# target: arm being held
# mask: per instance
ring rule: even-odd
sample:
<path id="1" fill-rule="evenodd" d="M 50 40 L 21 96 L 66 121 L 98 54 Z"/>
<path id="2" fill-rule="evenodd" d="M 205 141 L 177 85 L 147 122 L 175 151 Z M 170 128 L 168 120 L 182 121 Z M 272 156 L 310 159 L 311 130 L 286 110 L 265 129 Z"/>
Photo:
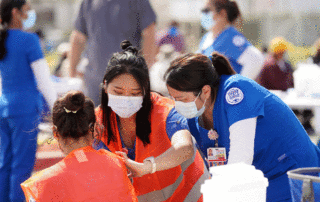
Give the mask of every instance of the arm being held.
<path id="1" fill-rule="evenodd" d="M 178 130 L 172 137 L 171 142 L 171 147 L 167 151 L 155 158 L 156 171 L 160 171 L 169 169 L 178 166 L 184 162 L 192 157 L 194 153 L 194 148 L 191 133 L 187 130 Z M 150 161 L 146 161 L 143 163 L 139 163 L 132 160 L 128 158 L 124 152 L 115 152 L 121 155 L 124 159 L 127 166 L 133 173 L 134 177 L 140 177 L 144 175 L 148 174 L 152 172 L 152 164 Z"/>

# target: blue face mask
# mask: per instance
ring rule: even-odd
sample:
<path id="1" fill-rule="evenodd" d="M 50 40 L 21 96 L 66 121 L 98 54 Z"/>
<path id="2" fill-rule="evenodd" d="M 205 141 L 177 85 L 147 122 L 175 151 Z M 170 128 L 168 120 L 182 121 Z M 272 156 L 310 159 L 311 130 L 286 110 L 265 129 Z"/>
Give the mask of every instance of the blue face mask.
<path id="1" fill-rule="evenodd" d="M 213 19 L 213 12 L 209 12 L 205 13 L 200 14 L 202 15 L 201 18 L 201 24 L 203 27 L 204 28 L 208 31 L 210 31 L 215 24 L 215 21 Z"/>
<path id="2" fill-rule="evenodd" d="M 26 30 L 31 28 L 35 25 L 36 19 L 36 14 L 35 10 L 29 10 L 28 13 L 28 18 L 24 20 L 23 21 L 23 29 Z"/>

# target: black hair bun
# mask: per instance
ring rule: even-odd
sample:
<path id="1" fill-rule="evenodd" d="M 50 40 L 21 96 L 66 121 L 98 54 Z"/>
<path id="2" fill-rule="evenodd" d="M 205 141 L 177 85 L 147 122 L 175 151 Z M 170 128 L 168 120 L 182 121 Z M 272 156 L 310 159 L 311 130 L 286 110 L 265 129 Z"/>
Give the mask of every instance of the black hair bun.
<path id="1" fill-rule="evenodd" d="M 138 49 L 132 46 L 131 42 L 127 40 L 123 40 L 125 41 L 122 41 L 120 45 L 123 51 L 128 51 L 136 55 L 138 53 Z"/>
<path id="2" fill-rule="evenodd" d="M 84 107 L 85 99 L 85 95 L 80 91 L 71 91 L 67 93 L 66 97 L 65 101 L 66 99 L 65 105 L 66 103 L 66 109 L 73 111 L 77 111 Z"/>
<path id="3" fill-rule="evenodd" d="M 122 50 L 126 50 L 128 47 L 132 46 L 131 42 L 127 40 L 123 40 L 125 41 L 122 41 L 120 45 L 122 49 Z"/>

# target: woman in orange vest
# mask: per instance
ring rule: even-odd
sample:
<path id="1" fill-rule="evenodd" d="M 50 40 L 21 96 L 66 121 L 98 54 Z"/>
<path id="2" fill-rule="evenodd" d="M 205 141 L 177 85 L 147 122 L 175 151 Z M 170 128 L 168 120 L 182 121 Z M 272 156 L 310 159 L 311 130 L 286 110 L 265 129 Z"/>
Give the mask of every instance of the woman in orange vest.
<path id="1" fill-rule="evenodd" d="M 195 146 L 195 142 L 190 133 L 188 128 L 186 119 L 175 111 L 173 100 L 160 96 L 159 94 L 150 92 L 150 84 L 148 68 L 143 57 L 138 54 L 138 50 L 132 46 L 129 41 L 123 41 L 121 44 L 123 51 L 113 55 L 108 64 L 107 71 L 104 77 L 103 84 L 101 105 L 96 109 L 96 113 L 98 125 L 103 126 L 98 133 L 99 139 L 103 140 L 98 145 L 97 149 L 102 148 L 106 148 L 114 153 L 118 153 L 125 161 L 128 168 L 132 171 L 133 185 L 136 191 L 139 201 L 172 201 L 176 202 L 183 201 L 202 201 L 202 195 L 200 191 L 200 187 L 204 180 L 208 178 L 208 172 L 203 160 Z"/>
<path id="2" fill-rule="evenodd" d="M 98 151 L 92 148 L 93 136 L 94 128 L 96 120 L 94 109 L 94 105 L 91 99 L 85 97 L 83 93 L 78 91 L 70 91 L 64 96 L 60 98 L 54 103 L 53 112 L 53 130 L 54 136 L 58 141 L 60 148 L 66 156 L 63 160 L 51 167 L 39 172 L 21 184 L 21 186 L 25 194 L 27 201 L 45 202 L 52 201 L 66 201 L 78 202 L 86 201 L 95 202 L 106 201 L 137 202 L 137 198 L 132 185 L 127 175 L 127 169 L 120 157 L 108 151 L 102 149 Z"/>

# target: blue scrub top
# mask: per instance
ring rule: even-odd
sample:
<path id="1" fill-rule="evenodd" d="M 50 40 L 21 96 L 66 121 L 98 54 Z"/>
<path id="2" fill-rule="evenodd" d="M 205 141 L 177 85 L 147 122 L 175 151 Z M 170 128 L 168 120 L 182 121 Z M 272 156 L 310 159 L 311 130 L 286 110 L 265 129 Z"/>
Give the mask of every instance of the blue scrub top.
<path id="1" fill-rule="evenodd" d="M 207 56 L 211 56 L 212 52 L 216 51 L 222 54 L 227 57 L 231 64 L 234 70 L 238 73 L 240 73 L 242 69 L 242 65 L 237 62 L 239 58 L 244 52 L 247 48 L 248 47 L 252 45 L 243 35 L 243 34 L 239 32 L 233 27 L 229 27 L 223 31 L 214 41 L 212 45 L 208 47 L 204 47 L 207 37 L 210 37 L 211 32 L 206 33 L 202 39 L 200 43 L 200 48 L 199 52 Z"/>
<path id="2" fill-rule="evenodd" d="M 6 47 L 7 53 L 4 59 L 0 61 L 0 69 L 2 80 L 2 94 L 0 98 L 0 118 L 32 113 L 40 113 L 43 103 L 40 92 L 38 91 L 36 81 L 33 72 L 31 68 L 31 64 L 39 59 L 43 58 L 43 55 L 38 36 L 35 34 L 28 33 L 18 29 L 8 30 L 8 35 L 6 41 Z"/>
<path id="3" fill-rule="evenodd" d="M 177 131 L 182 130 L 189 130 L 187 119 L 181 115 L 173 108 L 168 115 L 166 122 L 166 131 L 169 139 L 171 140 L 172 137 Z M 101 141 L 96 141 L 95 139 L 95 144 L 93 144 L 94 148 L 97 150 L 102 148 L 107 150 L 110 151 L 106 145 Z M 128 157 L 133 160 L 135 159 L 135 143 L 137 142 L 134 142 L 134 147 L 132 148 L 127 148 L 128 150 Z M 124 148 L 124 143 L 122 138 L 120 134 L 120 136 L 122 145 L 123 145 Z M 118 127 L 118 128 L 120 132 L 119 125 L 118 123 Z M 118 122 L 119 123 L 119 119 L 117 119 Z"/>
<path id="4" fill-rule="evenodd" d="M 221 78 L 213 112 L 214 128 L 219 135 L 218 142 L 220 147 L 226 147 L 227 157 L 230 150 L 230 136 L 229 129 L 231 125 L 241 120 L 257 117 L 256 134 L 254 144 L 254 153 L 253 164 L 257 169 L 262 170 L 266 177 L 270 179 L 277 176 L 285 173 L 289 169 L 301 167 L 316 167 L 320 166 L 319 158 L 320 156 L 320 151 L 312 142 L 301 124 L 292 111 L 282 100 L 254 81 L 237 74 L 232 76 L 222 75 Z M 214 141 L 208 138 L 208 131 L 200 127 L 198 123 L 198 118 L 188 119 L 189 128 L 196 140 L 205 156 L 207 156 L 207 148 L 214 147 Z"/>

